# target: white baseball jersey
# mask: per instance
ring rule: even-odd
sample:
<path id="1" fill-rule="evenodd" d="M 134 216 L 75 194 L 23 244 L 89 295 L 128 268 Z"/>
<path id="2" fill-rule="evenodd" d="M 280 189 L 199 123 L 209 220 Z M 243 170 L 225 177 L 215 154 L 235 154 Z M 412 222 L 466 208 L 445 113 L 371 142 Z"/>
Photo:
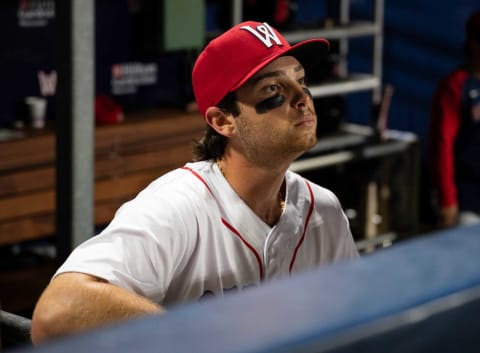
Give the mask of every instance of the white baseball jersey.
<path id="1" fill-rule="evenodd" d="M 358 256 L 349 228 L 348 222 L 334 194 L 290 171 L 286 172 L 286 207 L 276 225 L 271 227 L 262 221 L 243 201 L 230 186 L 214 162 L 204 161 L 187 164 L 164 175 L 153 182 L 133 199 L 120 207 L 112 221 L 104 231 L 77 247 L 57 272 L 82 272 L 102 278 L 114 284 L 144 296 L 164 306 L 196 299 L 209 295 L 221 295 L 229 289 L 241 289 L 274 278 L 321 265 Z"/>

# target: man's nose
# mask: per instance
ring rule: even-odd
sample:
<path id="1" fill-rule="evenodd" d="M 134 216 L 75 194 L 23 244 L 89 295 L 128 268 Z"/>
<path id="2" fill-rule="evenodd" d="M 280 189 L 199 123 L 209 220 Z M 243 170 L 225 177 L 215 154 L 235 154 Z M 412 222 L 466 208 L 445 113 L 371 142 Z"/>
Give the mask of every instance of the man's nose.
<path id="1" fill-rule="evenodd" d="M 310 92 L 306 87 L 298 85 L 296 85 L 291 89 L 293 89 L 293 93 L 292 106 L 293 107 L 297 109 L 303 109 L 307 107 L 307 104 L 308 100 L 312 99 L 311 93 Z"/>

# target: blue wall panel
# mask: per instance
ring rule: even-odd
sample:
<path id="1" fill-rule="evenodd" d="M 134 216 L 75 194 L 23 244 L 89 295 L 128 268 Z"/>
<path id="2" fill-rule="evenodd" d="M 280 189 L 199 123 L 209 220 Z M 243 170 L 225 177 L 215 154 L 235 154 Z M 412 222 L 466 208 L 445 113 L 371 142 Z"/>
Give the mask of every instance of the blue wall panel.
<path id="1" fill-rule="evenodd" d="M 417 1 L 385 0 L 383 82 L 394 85 L 395 91 L 392 101 L 389 119 L 389 128 L 412 131 L 418 134 L 424 146 L 427 132 L 429 119 L 430 103 L 435 87 L 440 79 L 463 62 L 464 24 L 470 13 L 476 9 L 480 9 L 480 3 L 474 0 L 450 1 L 419 0 Z M 352 1 L 352 18 L 364 15 L 371 10 L 372 1 L 366 0 Z M 361 50 L 352 43 L 350 65 L 354 66 L 368 59 L 370 54 Z M 349 101 L 349 111 L 363 112 L 365 103 L 354 97 Z M 359 122 L 363 120 L 357 116 L 348 116 L 347 120 Z M 368 123 L 369 115 L 365 114 L 363 122 Z"/>

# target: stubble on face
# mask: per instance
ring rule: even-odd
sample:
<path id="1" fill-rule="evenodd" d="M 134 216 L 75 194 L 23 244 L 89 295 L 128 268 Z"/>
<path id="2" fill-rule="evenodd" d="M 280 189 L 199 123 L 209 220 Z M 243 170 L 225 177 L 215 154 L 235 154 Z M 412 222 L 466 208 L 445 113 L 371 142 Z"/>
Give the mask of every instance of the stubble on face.
<path id="1" fill-rule="evenodd" d="M 275 165 L 286 160 L 294 160 L 317 143 L 316 130 L 316 117 L 311 97 L 304 83 L 304 70 L 294 57 L 282 57 L 269 65 L 252 78 L 239 93 L 239 105 L 241 113 L 236 119 L 238 144 L 247 158 L 258 165 Z M 305 102 L 301 109 L 296 108 L 294 103 L 300 94 Z M 264 87 L 268 87 L 268 94 L 263 94 Z"/>

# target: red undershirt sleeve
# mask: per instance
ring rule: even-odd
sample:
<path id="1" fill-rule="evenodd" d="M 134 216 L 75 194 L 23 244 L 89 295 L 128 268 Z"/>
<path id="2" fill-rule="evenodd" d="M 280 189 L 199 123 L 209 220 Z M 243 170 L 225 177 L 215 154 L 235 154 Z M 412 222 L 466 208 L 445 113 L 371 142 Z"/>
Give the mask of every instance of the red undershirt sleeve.
<path id="1" fill-rule="evenodd" d="M 457 191 L 455 183 L 454 158 L 454 148 L 455 140 L 458 134 L 461 118 L 461 105 L 462 89 L 463 83 L 467 75 L 465 71 L 464 75 L 458 73 L 447 78 L 440 84 L 433 98 L 432 105 L 432 114 L 430 123 L 429 140 L 429 151 L 430 166 L 434 185 L 438 192 L 439 204 L 440 207 L 447 207 L 457 204 Z"/>

